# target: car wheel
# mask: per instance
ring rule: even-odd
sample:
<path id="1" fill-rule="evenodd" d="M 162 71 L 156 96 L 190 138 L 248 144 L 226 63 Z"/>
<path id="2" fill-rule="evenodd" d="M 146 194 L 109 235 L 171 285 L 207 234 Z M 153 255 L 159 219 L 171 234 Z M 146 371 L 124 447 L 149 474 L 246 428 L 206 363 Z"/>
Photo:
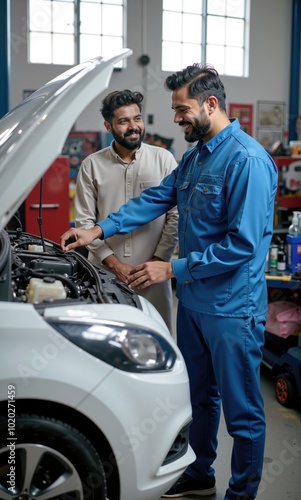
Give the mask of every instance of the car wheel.
<path id="1" fill-rule="evenodd" d="M 32 500 L 33 498 L 63 500 L 106 500 L 106 482 L 105 475 L 101 461 L 97 452 L 89 440 L 75 428 L 60 421 L 43 416 L 29 415 L 20 415 L 15 417 L 16 429 L 15 436 L 12 436 L 12 430 L 8 426 L 8 419 L 0 418 L 0 500 Z"/>
<path id="2" fill-rule="evenodd" d="M 295 397 L 293 384 L 290 378 L 283 374 L 279 374 L 276 378 L 275 383 L 275 389 L 276 397 L 279 403 L 284 406 L 287 407 L 293 406 L 292 405 Z"/>

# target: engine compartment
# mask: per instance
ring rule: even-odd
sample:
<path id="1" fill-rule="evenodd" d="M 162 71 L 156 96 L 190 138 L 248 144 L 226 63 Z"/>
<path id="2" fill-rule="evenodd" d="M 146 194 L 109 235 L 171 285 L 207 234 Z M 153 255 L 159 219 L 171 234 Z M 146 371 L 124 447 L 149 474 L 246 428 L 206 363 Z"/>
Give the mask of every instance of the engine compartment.
<path id="1" fill-rule="evenodd" d="M 114 274 L 109 271 L 104 267 L 97 267 L 91 264 L 81 251 L 71 251 L 64 254 L 58 243 L 18 230 L 5 230 L 0 233 L 0 300 L 16 302 L 33 303 L 36 308 L 42 311 L 44 304 L 48 306 L 62 304 L 62 301 L 74 302 L 125 304 L 142 309 L 139 296 L 125 285 L 117 280 Z"/>

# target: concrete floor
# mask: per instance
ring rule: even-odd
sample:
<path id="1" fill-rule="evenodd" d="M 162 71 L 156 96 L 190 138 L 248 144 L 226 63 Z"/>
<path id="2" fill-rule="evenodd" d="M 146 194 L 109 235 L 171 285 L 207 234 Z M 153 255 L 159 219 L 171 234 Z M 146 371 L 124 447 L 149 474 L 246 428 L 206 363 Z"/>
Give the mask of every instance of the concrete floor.
<path id="1" fill-rule="evenodd" d="M 286 409 L 277 402 L 274 395 L 274 384 L 267 369 L 263 367 L 261 378 L 262 393 L 264 398 L 267 427 L 266 443 L 263 474 L 257 498 L 259 500 L 301 500 L 301 405 L 293 409 Z M 217 484 L 217 494 L 212 496 L 204 497 L 188 496 L 183 499 L 190 500 L 202 498 L 210 500 L 223 500 L 230 475 L 230 465 L 232 445 L 232 438 L 228 435 L 223 417 L 220 424 L 218 439 L 218 456 L 214 464 Z M 175 310 L 177 304 L 175 298 Z"/>

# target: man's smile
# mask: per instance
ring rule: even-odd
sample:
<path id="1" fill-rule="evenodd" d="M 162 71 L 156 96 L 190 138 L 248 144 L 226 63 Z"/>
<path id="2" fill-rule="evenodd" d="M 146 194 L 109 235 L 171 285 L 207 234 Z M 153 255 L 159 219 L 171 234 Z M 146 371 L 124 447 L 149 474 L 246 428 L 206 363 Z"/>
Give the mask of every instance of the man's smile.
<path id="1" fill-rule="evenodd" d="M 184 123 L 180 123 L 180 125 L 183 129 L 185 134 L 186 133 L 187 133 L 190 127 L 192 127 L 192 124 L 188 122 L 182 122 Z"/>
<path id="2" fill-rule="evenodd" d="M 141 133 L 140 131 L 134 131 L 130 132 L 126 134 L 125 135 L 126 138 L 134 138 L 136 139 L 140 137 Z"/>

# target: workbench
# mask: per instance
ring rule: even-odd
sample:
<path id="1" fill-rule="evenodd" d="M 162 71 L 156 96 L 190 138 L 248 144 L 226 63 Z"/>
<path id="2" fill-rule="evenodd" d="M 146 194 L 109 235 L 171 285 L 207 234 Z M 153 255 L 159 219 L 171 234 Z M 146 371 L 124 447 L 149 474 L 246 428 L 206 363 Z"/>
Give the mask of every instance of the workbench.
<path id="1" fill-rule="evenodd" d="M 288 272 L 280 272 L 276 270 L 272 270 L 269 272 L 265 273 L 267 285 L 270 288 L 278 288 L 297 289 L 301 289 L 301 279 L 295 279 L 293 275 Z"/>

